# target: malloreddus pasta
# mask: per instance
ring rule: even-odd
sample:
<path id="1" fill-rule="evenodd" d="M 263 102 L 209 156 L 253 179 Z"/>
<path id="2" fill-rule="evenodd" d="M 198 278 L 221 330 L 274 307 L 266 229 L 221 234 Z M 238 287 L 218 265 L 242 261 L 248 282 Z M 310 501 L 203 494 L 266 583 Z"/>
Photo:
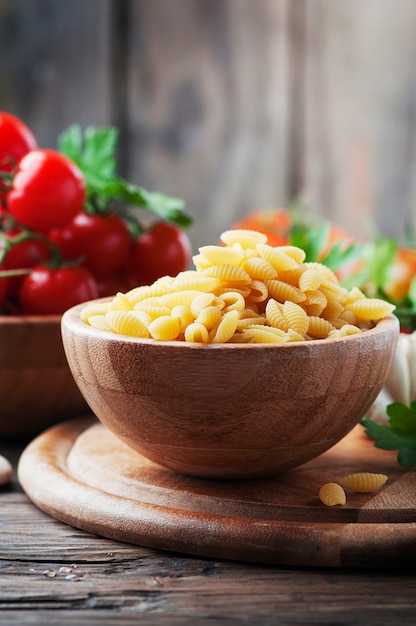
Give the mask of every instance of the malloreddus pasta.
<path id="1" fill-rule="evenodd" d="M 393 311 L 395 307 L 384 300 L 368 298 L 357 288 L 348 290 L 341 286 L 335 274 L 324 264 L 305 262 L 305 251 L 290 245 L 274 247 L 268 245 L 266 235 L 252 230 L 229 230 L 221 234 L 222 245 L 204 245 L 193 259 L 195 269 L 182 272 L 175 277 L 165 276 L 150 285 L 137 287 L 125 293 L 119 293 L 109 302 L 85 305 L 81 314 L 83 321 L 101 330 L 137 337 L 166 341 L 176 340 L 208 344 L 233 342 L 281 344 L 287 342 L 309 341 L 360 333 L 372 327 L 375 322 Z"/>
<path id="2" fill-rule="evenodd" d="M 346 494 L 343 488 L 346 488 L 356 493 L 370 493 L 376 491 L 387 482 L 388 476 L 379 473 L 363 472 L 359 472 L 343 477 L 338 483 L 332 482 L 323 484 L 319 491 L 319 497 L 322 503 L 327 506 L 346 505 Z"/>

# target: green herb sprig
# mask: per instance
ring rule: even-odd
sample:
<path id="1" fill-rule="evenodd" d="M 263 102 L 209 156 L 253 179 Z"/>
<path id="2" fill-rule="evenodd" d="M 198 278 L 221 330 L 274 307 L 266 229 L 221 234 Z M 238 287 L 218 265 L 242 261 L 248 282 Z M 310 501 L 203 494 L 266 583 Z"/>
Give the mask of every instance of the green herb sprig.
<path id="1" fill-rule="evenodd" d="M 412 401 L 410 406 L 397 402 L 388 405 L 386 410 L 389 417 L 389 424 L 381 424 L 367 417 L 361 421 L 367 435 L 375 440 L 375 447 L 386 450 L 393 450 L 398 451 L 397 460 L 400 465 L 406 467 L 411 467 L 416 465 L 416 401 Z"/>
<path id="2" fill-rule="evenodd" d="M 159 218 L 173 223 L 184 228 L 189 227 L 192 223 L 192 218 L 184 212 L 184 201 L 178 198 L 174 198 L 158 192 L 152 192 L 125 180 L 116 173 L 117 160 L 117 147 L 119 135 L 118 130 L 113 127 L 106 127 L 100 128 L 89 126 L 83 132 L 79 124 L 74 124 L 58 136 L 57 149 L 75 162 L 81 170 L 85 178 L 87 190 L 87 202 L 86 211 L 93 213 L 104 213 L 115 208 L 121 204 L 125 213 L 127 206 L 142 208 L 154 214 Z"/>

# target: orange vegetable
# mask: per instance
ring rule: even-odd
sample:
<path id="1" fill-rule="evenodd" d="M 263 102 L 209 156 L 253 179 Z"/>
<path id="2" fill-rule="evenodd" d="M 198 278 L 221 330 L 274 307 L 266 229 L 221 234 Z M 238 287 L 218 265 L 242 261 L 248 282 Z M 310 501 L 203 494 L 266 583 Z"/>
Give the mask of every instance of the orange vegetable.
<path id="1" fill-rule="evenodd" d="M 290 239 L 292 230 L 297 224 L 305 228 L 309 227 L 311 229 L 315 228 L 319 223 L 315 217 L 308 219 L 306 213 L 300 218 L 293 216 L 289 209 L 281 208 L 273 209 L 260 209 L 250 213 L 235 223 L 232 227 L 234 229 L 252 229 L 263 233 L 268 236 L 268 244 L 274 246 L 287 245 Z M 323 258 L 334 244 L 342 241 L 346 246 L 354 242 L 350 234 L 335 224 L 330 223 L 329 235 L 320 255 Z M 325 222 L 325 218 L 321 218 L 320 222 L 321 226 Z"/>
<path id="2" fill-rule="evenodd" d="M 412 280 L 416 274 L 416 249 L 408 248 L 403 248 L 398 250 L 396 258 L 391 269 L 390 279 L 384 286 L 384 291 L 388 298 L 395 302 L 401 302 L 408 294 Z"/>

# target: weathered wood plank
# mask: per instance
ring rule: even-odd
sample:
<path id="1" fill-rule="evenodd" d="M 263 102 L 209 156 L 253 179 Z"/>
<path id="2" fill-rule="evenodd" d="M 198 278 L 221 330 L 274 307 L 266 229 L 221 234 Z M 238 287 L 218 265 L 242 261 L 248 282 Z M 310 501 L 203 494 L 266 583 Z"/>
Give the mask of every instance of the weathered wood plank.
<path id="1" fill-rule="evenodd" d="M 55 147 L 57 135 L 74 121 L 83 125 L 109 123 L 112 103 L 111 90 L 111 76 L 109 72 L 109 39 L 111 31 L 109 0 L 89 0 L 85 2 L 68 3 L 64 0 L 34 0 L 28 3 L 23 0 L 0 0 L 0 109 L 8 110 L 23 118 L 33 129 L 41 146 Z"/>
<path id="2" fill-rule="evenodd" d="M 397 571 L 307 569 L 238 563 L 227 561 L 195 558 L 143 548 L 100 538 L 58 522 L 35 508 L 15 484 L 0 491 L 0 620 L 2 625 L 59 623 L 63 625 L 116 623 L 121 624 L 136 623 L 138 615 L 142 624 L 178 624 L 241 623 L 267 625 L 278 619 L 281 624 L 341 624 L 351 626 L 362 624 L 374 625 L 413 624 L 416 605 L 416 579 L 408 573 Z M 12 458 L 8 446 L 2 446 L 2 452 Z"/>
<path id="3" fill-rule="evenodd" d="M 189 211 L 197 218 L 192 234 L 195 246 L 214 240 L 235 219 L 253 208 L 286 200 L 288 125 L 288 39 L 287 24 L 291 7 L 287 1 L 262 0 L 253 4 L 248 0 L 232 0 L 226 3 L 185 0 L 180 0 L 169 6 L 162 0 L 150 2 L 141 0 L 131 3 L 132 21 L 132 44 L 129 71 L 129 100 L 130 126 L 129 149 L 130 177 L 142 180 L 144 185 L 185 197 Z"/>
<path id="4" fill-rule="evenodd" d="M 414 135 L 415 115 L 415 74 L 412 67 L 416 44 L 416 4 L 408 0 L 401 0 L 393 4 L 387 1 L 371 0 L 354 6 L 342 0 L 314 0 L 306 3 L 305 92 L 305 141 L 304 145 L 305 173 L 304 190 L 311 202 L 320 212 L 334 219 L 358 236 L 370 235 L 369 221 L 383 233 L 404 238 L 406 217 L 410 216 L 415 224 L 415 187 L 414 183 L 415 149 Z"/>
<path id="5" fill-rule="evenodd" d="M 33 128 L 42 145 L 54 146 L 58 133 L 75 120 L 82 124 L 116 124 L 121 129 L 120 156 L 121 172 L 139 184 L 184 198 L 196 224 L 190 232 L 194 248 L 216 239 L 221 231 L 253 208 L 287 204 L 297 193 L 305 196 L 311 208 L 336 221 L 357 236 L 369 235 L 369 220 L 382 232 L 404 239 L 408 220 L 416 227 L 416 187 L 414 180 L 416 149 L 414 137 L 416 80 L 412 65 L 416 46 L 416 4 L 410 0 L 368 0 L 353 7 L 344 0 L 256 0 L 176 0 L 175 4 L 157 0 L 91 0 L 69 4 L 66 0 L 0 0 L 0 107 L 22 116 Z"/>

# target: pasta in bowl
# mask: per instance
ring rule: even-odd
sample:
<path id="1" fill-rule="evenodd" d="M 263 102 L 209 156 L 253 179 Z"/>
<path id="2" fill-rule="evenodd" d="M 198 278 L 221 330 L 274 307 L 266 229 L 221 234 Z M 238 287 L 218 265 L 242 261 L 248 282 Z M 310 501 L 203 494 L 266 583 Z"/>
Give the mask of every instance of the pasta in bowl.
<path id="1" fill-rule="evenodd" d="M 393 356 L 399 333 L 399 323 L 385 304 L 364 298 L 357 290 L 345 291 L 325 267 L 304 262 L 303 251 L 294 247 L 273 248 L 251 231 L 229 231 L 223 235 L 224 246 L 205 246 L 194 259 L 195 269 L 105 300 L 94 301 L 69 309 L 62 318 L 63 343 L 72 374 L 93 412 L 114 434 L 145 457 L 165 467 L 193 476 L 224 479 L 261 477 L 276 474 L 314 458 L 331 447 L 359 423 L 384 384 Z"/>

